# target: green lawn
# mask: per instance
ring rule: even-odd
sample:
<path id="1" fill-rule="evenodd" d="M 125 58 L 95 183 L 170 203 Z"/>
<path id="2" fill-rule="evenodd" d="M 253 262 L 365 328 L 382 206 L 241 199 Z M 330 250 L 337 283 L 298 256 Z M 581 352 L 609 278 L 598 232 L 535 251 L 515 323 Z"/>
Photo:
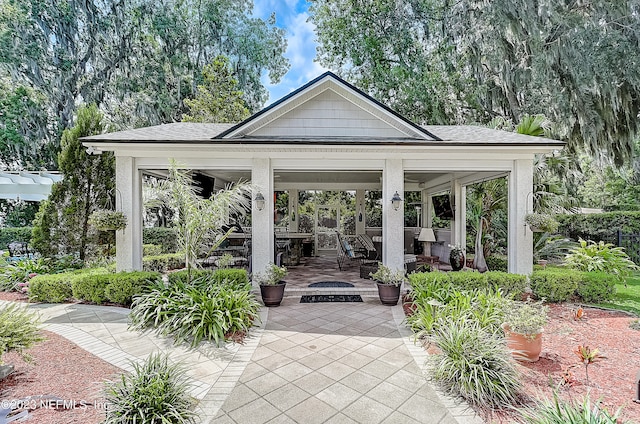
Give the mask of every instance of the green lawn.
<path id="1" fill-rule="evenodd" d="M 640 317 L 640 273 L 636 273 L 631 277 L 627 279 L 627 287 L 623 284 L 616 284 L 617 293 L 612 301 L 598 304 L 597 306 L 623 310 L 631 312 Z"/>

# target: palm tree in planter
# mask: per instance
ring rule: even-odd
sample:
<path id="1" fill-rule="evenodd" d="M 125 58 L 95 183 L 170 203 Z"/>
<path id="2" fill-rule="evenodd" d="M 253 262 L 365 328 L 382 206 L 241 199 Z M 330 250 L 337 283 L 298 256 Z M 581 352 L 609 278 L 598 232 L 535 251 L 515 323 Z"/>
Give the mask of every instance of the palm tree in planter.
<path id="1" fill-rule="evenodd" d="M 380 300 L 383 305 L 392 306 L 396 305 L 400 296 L 401 285 L 405 280 L 405 275 L 403 270 L 393 271 L 388 267 L 378 262 L 378 270 L 374 273 L 370 273 L 370 275 L 375 282 L 376 280 Z"/>
<path id="2" fill-rule="evenodd" d="M 287 270 L 284 266 L 280 267 L 272 263 L 270 263 L 265 271 L 261 273 L 257 273 L 253 275 L 253 281 L 259 284 L 264 305 L 270 307 L 276 307 L 280 305 L 283 298 L 286 282 L 282 280 L 287 274 Z"/>
<path id="3" fill-rule="evenodd" d="M 521 361 L 534 362 L 538 360 L 542 347 L 542 336 L 543 326 L 547 323 L 548 317 L 548 307 L 541 302 L 533 302 L 528 300 L 524 302 L 512 300 L 505 304 L 505 322 L 501 325 L 504 331 L 507 339 L 507 345 L 511 350 L 514 358 Z"/>

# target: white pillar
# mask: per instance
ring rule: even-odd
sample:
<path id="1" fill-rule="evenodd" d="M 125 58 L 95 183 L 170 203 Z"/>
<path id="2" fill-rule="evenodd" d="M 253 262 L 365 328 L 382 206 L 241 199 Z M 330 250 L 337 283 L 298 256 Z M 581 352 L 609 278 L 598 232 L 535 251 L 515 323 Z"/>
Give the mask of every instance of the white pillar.
<path id="1" fill-rule="evenodd" d="M 402 160 L 398 159 L 386 159 L 383 173 L 382 196 L 382 202 L 383 226 L 382 230 L 383 240 L 383 263 L 393 270 L 404 270 L 404 173 Z M 396 191 L 403 200 L 398 210 L 393 209 L 391 199 Z"/>
<path id="2" fill-rule="evenodd" d="M 507 247 L 508 255 L 508 270 L 510 273 L 523 274 L 530 274 L 533 269 L 533 234 L 529 228 L 525 223 L 524 218 L 526 214 L 532 211 L 533 207 L 533 201 L 529 202 L 527 200 L 533 188 L 533 160 L 515 160 L 512 170 L 508 178 L 508 243 Z"/>
<path id="3" fill-rule="evenodd" d="M 125 271 L 142 270 L 142 196 L 140 172 L 136 168 L 134 157 L 128 157 L 116 156 L 116 208 L 127 216 L 127 225 L 125 229 L 116 231 L 116 271 Z"/>
<path id="4" fill-rule="evenodd" d="M 298 232 L 299 226 L 299 222 L 300 218 L 298 214 L 298 189 L 289 189 L 288 192 L 289 199 L 288 203 L 289 223 L 289 232 Z"/>
<path id="5" fill-rule="evenodd" d="M 365 208 L 365 190 L 359 188 L 356 192 L 356 199 L 355 222 L 355 232 L 357 235 L 365 233 L 366 215 Z"/>
<path id="6" fill-rule="evenodd" d="M 253 196 L 254 200 L 257 192 L 261 192 L 265 199 L 265 205 L 262 210 L 258 210 L 255 201 L 252 202 L 252 271 L 255 273 L 264 272 L 270 262 L 274 262 L 274 231 L 273 212 L 274 208 L 273 199 L 273 172 L 271 168 L 271 164 L 268 158 L 253 159 L 252 170 L 252 183 L 256 188 Z"/>
<path id="7" fill-rule="evenodd" d="M 452 245 L 459 244 L 464 250 L 466 245 L 466 187 L 461 185 L 457 179 L 452 180 L 452 190 L 454 201 L 454 206 L 455 210 L 454 215 L 454 219 L 452 231 Z"/>

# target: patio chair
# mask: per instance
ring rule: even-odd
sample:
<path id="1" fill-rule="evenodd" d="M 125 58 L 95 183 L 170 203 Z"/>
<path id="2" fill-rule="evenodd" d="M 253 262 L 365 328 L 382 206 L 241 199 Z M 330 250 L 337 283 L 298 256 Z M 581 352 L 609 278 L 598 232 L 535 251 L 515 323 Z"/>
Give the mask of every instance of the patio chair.
<path id="1" fill-rule="evenodd" d="M 366 234 L 361 234 L 356 237 L 357 242 L 361 245 L 363 253 L 366 255 L 367 259 L 373 261 L 377 261 L 379 257 L 378 252 L 370 236 Z"/>
<path id="2" fill-rule="evenodd" d="M 9 256 L 11 260 L 18 260 L 31 257 L 31 252 L 28 246 L 28 242 L 19 242 L 15 241 L 8 244 L 7 248 L 9 252 Z"/>
<path id="3" fill-rule="evenodd" d="M 340 233 L 336 233 L 338 242 L 337 245 L 337 260 L 340 271 L 347 261 L 354 261 L 360 264 L 367 259 L 366 254 L 359 250 L 354 249 L 346 238 L 343 237 Z"/>

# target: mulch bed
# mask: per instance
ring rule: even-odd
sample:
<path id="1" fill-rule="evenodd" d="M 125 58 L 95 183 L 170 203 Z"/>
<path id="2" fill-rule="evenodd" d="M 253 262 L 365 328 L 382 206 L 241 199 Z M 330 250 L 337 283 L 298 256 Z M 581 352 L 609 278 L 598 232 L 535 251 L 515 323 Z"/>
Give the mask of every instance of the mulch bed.
<path id="1" fill-rule="evenodd" d="M 518 362 L 525 394 L 531 399 L 552 399 L 555 390 L 564 401 L 581 402 L 588 393 L 593 404 L 599 400 L 600 405 L 612 413 L 622 407 L 621 419 L 640 423 L 640 404 L 633 401 L 637 398 L 637 379 L 640 374 L 640 331 L 632 329 L 629 324 L 637 319 L 624 312 L 603 310 L 595 308 L 583 308 L 583 316 L 579 319 L 575 317 L 579 306 L 571 304 L 551 304 L 549 314 L 549 321 L 544 330 L 542 354 L 539 361 L 532 363 Z M 587 380 L 584 366 L 575 352 L 580 345 L 599 350 L 603 358 L 589 365 Z M 511 412 L 477 411 L 486 418 L 488 422 L 514 422 L 515 414 Z M 406 303 L 402 306 L 407 315 L 412 313 L 410 305 Z M 433 353 L 438 350 L 433 346 L 428 346 L 428 351 Z"/>
<path id="2" fill-rule="evenodd" d="M 24 362 L 18 354 L 12 352 L 3 356 L 3 362 L 16 366 L 14 373 L 0 382 L 0 401 L 26 399 L 22 403 L 28 410 L 29 418 L 27 422 L 45 424 L 75 423 L 90 424 L 103 422 L 104 416 L 104 397 L 102 393 L 104 381 L 116 379 L 122 370 L 102 360 L 55 333 L 43 331 L 46 340 L 30 349 L 28 353 L 32 356 L 32 362 Z"/>

